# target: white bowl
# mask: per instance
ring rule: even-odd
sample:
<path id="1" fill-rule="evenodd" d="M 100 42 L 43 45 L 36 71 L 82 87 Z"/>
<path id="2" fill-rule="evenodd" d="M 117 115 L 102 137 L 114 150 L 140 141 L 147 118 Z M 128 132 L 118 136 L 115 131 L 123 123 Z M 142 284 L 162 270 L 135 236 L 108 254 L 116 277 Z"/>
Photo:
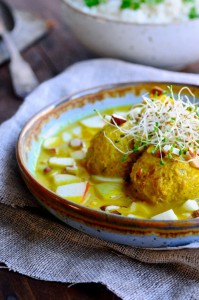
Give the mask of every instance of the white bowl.
<path id="1" fill-rule="evenodd" d="M 199 19 L 191 20 L 186 22 L 166 24 L 138 24 L 117 20 L 112 20 L 105 17 L 98 17 L 84 12 L 72 6 L 69 0 L 63 0 L 63 14 L 66 22 L 82 43 L 90 49 L 102 56 L 119 58 L 142 64 L 174 70 L 179 70 L 190 64 L 195 63 L 199 58 Z"/>

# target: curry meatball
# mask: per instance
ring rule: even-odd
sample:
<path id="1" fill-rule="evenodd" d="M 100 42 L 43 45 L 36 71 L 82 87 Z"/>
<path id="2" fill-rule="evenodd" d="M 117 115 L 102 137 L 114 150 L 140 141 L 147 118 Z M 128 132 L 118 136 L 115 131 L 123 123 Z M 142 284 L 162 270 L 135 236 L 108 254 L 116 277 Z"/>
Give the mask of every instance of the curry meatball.
<path id="1" fill-rule="evenodd" d="M 189 163 L 185 162 L 176 161 L 166 158 L 164 158 L 165 165 L 161 165 L 161 159 L 145 151 L 142 155 L 132 167 L 131 178 L 131 190 L 134 196 L 137 200 L 141 200 L 153 204 L 162 203 L 176 205 L 174 204 L 180 205 L 188 199 L 198 198 L 199 194 L 199 169 L 193 168 Z"/>
<path id="2" fill-rule="evenodd" d="M 106 125 L 101 131 L 96 134 L 92 140 L 86 156 L 86 167 L 90 174 L 107 176 L 127 178 L 130 174 L 132 167 L 132 165 L 138 157 L 138 153 L 133 153 L 126 156 L 117 149 L 119 149 L 124 152 L 126 152 L 133 147 L 133 142 L 131 137 L 121 131 L 127 129 L 130 125 L 126 122 L 120 126 L 120 129 L 113 125 Z"/>

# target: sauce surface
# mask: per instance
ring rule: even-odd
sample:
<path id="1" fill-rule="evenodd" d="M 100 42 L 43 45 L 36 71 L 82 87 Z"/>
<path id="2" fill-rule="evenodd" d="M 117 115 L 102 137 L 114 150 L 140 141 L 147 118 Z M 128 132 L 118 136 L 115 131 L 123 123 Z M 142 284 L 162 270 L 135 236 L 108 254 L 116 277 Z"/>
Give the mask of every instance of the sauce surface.
<path id="1" fill-rule="evenodd" d="M 85 167 L 84 161 L 86 153 L 92 139 L 96 133 L 103 129 L 105 122 L 95 112 L 94 114 L 66 127 L 57 134 L 44 140 L 41 148 L 36 167 L 36 177 L 39 182 L 49 189 L 58 194 L 65 199 L 70 200 L 87 207 L 133 218 L 144 218 L 149 219 L 156 215 L 160 214 L 171 209 L 173 210 L 178 219 L 186 219 L 191 217 L 190 211 L 185 208 L 174 203 L 173 204 L 159 203 L 154 205 L 135 199 L 129 188 L 129 183 L 121 178 L 109 177 L 104 177 L 100 175 L 93 175 L 89 174 Z M 107 115 L 117 114 L 118 115 L 125 115 L 132 107 L 120 107 L 114 110 L 106 109 L 102 114 Z"/>

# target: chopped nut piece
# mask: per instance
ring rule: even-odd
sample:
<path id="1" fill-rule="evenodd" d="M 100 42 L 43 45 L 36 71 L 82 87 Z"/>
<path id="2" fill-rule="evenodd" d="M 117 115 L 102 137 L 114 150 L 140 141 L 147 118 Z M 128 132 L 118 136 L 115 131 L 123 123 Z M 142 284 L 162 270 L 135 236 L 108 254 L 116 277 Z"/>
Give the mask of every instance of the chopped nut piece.
<path id="1" fill-rule="evenodd" d="M 65 174 L 77 175 L 78 170 L 77 166 L 70 166 L 66 167 L 63 171 L 64 175 Z"/>
<path id="2" fill-rule="evenodd" d="M 199 160 L 195 159 L 194 161 L 189 162 L 189 165 L 194 168 L 199 169 Z"/>
<path id="3" fill-rule="evenodd" d="M 154 86 L 151 91 L 151 94 L 154 95 L 161 96 L 163 94 L 164 90 L 161 88 L 157 86 Z"/>
<path id="4" fill-rule="evenodd" d="M 192 213 L 193 218 L 199 218 L 199 210 L 197 210 Z"/>
<path id="5" fill-rule="evenodd" d="M 121 213 L 117 211 L 111 211 L 112 214 L 121 215 Z"/>
<path id="6" fill-rule="evenodd" d="M 189 163 L 190 166 L 196 169 L 199 169 L 199 160 L 196 153 L 193 152 L 192 149 L 189 149 L 189 150 L 186 155 L 186 160 L 195 159 L 191 161 Z"/>
<path id="7" fill-rule="evenodd" d="M 111 124 L 120 126 L 121 125 L 127 122 L 126 118 L 123 117 L 119 115 L 115 114 L 113 114 L 111 118 Z"/>
<path id="8" fill-rule="evenodd" d="M 48 166 L 43 170 L 44 174 L 47 174 L 51 172 L 52 170 L 53 169 Z"/>
<path id="9" fill-rule="evenodd" d="M 190 147 L 187 153 L 186 152 L 186 157 L 185 157 L 187 161 L 193 159 L 195 159 L 189 162 L 190 166 L 194 168 L 199 169 L 199 160 L 197 158 L 197 154 L 193 152 L 193 151 Z"/>
<path id="10" fill-rule="evenodd" d="M 100 209 L 104 211 L 113 213 L 117 214 L 121 214 L 116 210 L 120 208 L 119 206 L 111 205 L 104 205 L 106 206 L 101 206 Z"/>
<path id="11" fill-rule="evenodd" d="M 57 149 L 55 148 L 49 148 L 51 149 L 46 149 L 52 154 L 57 154 Z"/>
<path id="12" fill-rule="evenodd" d="M 196 158 L 196 152 L 195 154 L 191 148 L 190 147 L 186 155 L 186 158 L 188 158 L 188 160 L 192 158 Z"/>
<path id="13" fill-rule="evenodd" d="M 188 160 L 195 159 L 191 161 L 190 160 L 189 165 L 194 168 L 199 169 L 199 160 L 196 153 L 195 154 L 191 148 L 190 147 L 186 155 L 186 160 Z"/>
<path id="14" fill-rule="evenodd" d="M 77 138 L 75 138 L 71 140 L 69 144 L 69 146 L 73 149 L 78 150 L 82 148 L 83 147 L 83 143 L 81 139 Z"/>
<path id="15" fill-rule="evenodd" d="M 105 211 L 107 206 L 102 206 L 99 208 L 103 211 Z"/>

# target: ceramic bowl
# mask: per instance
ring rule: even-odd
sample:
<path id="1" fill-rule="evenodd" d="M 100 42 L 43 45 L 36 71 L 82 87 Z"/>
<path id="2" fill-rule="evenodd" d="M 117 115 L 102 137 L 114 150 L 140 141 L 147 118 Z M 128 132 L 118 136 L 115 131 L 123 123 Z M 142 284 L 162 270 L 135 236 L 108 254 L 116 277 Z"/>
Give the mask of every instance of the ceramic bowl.
<path id="1" fill-rule="evenodd" d="M 186 22 L 167 24 L 135 24 L 131 22 L 127 22 L 118 20 L 112 20 L 105 17 L 98 17 L 84 12 L 79 9 L 75 8 L 71 5 L 69 0 L 63 0 L 63 16 L 65 21 L 83 44 L 98 54 L 103 56 L 123 59 L 138 63 L 174 70 L 178 70 L 182 69 L 189 64 L 195 63 L 199 58 L 199 19 L 191 20 Z"/>
<path id="2" fill-rule="evenodd" d="M 81 231 L 96 237 L 113 242 L 128 245 L 139 247 L 152 248 L 171 247 L 185 245 L 194 242 L 199 242 L 199 219 L 194 219 L 182 221 L 158 221 L 143 219 L 136 219 L 110 214 L 85 207 L 64 199 L 60 197 L 40 184 L 35 177 L 35 166 L 44 136 L 52 135 L 71 122 L 76 121 L 93 113 L 94 108 L 100 111 L 102 109 L 135 104 L 140 102 L 142 98 L 141 95 L 147 91 L 151 90 L 155 83 L 143 83 L 131 84 L 129 83 L 104 87 L 86 91 L 64 100 L 46 108 L 35 116 L 26 124 L 19 137 L 17 148 L 17 157 L 20 170 L 23 177 L 29 189 L 42 206 L 46 208 L 51 213 L 65 223 Z M 190 87 L 191 89 L 199 99 L 199 88 L 194 87 Z M 175 92 L 179 91 L 181 85 L 173 85 Z M 157 84 L 163 88 L 166 88 L 166 84 Z"/>

